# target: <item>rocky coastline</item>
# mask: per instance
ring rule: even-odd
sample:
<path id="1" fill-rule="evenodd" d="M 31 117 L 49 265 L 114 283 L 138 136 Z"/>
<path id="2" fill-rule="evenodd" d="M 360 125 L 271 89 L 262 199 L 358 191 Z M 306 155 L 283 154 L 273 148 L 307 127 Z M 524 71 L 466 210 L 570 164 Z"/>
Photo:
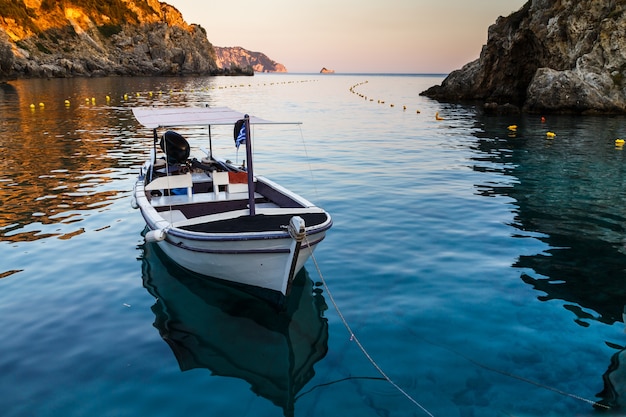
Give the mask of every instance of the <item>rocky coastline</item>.
<path id="1" fill-rule="evenodd" d="M 263 53 L 251 51 L 238 46 L 234 47 L 220 47 L 214 46 L 216 57 L 216 63 L 219 69 L 227 70 L 231 68 L 248 68 L 255 72 L 288 72 L 285 66 L 272 60 Z"/>
<path id="2" fill-rule="evenodd" d="M 434 86 L 420 94 L 444 102 L 471 102 L 480 104 L 487 112 L 508 113 L 625 114 L 626 108 L 626 3 L 618 0 L 599 1 L 589 0 L 529 0 L 521 9 L 507 17 L 501 17 L 488 29 L 488 40 L 478 59 L 449 74 L 440 85 Z"/>
<path id="3" fill-rule="evenodd" d="M 0 0 L 0 82 L 21 78 L 40 78 L 159 75 L 164 76 L 197 75 L 253 75 L 255 71 L 272 71 L 283 66 L 258 53 L 251 53 L 242 48 L 236 50 L 241 54 L 230 53 L 230 61 L 219 56 L 214 46 L 208 40 L 206 30 L 199 25 L 186 23 L 182 15 L 175 7 L 156 0 L 110 0 L 99 2 L 84 0 L 73 0 L 66 2 L 58 2 L 51 0 Z M 239 59 L 243 55 L 249 57 L 254 55 L 256 62 Z"/>

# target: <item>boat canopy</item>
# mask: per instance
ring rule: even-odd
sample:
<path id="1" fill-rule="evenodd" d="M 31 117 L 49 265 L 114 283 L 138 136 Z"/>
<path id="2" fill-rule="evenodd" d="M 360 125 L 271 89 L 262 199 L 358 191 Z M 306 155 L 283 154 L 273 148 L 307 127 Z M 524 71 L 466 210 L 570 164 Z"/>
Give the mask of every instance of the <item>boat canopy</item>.
<path id="1" fill-rule="evenodd" d="M 226 107 L 138 107 L 132 109 L 135 119 L 144 126 L 151 129 L 173 127 L 189 126 L 212 125 L 233 125 L 239 120 L 244 118 L 245 114 Z M 253 116 L 249 116 L 251 124 L 300 124 L 300 122 L 274 122 Z"/>

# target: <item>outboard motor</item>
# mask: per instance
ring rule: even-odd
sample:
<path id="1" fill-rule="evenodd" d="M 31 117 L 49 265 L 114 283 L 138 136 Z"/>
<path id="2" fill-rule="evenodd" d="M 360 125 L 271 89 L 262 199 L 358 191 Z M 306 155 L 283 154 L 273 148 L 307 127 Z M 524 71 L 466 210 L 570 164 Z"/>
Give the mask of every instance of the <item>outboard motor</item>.
<path id="1" fill-rule="evenodd" d="M 161 138 L 160 147 L 167 156 L 169 164 L 184 164 L 190 156 L 190 146 L 186 139 L 181 135 L 173 131 L 166 131 Z"/>

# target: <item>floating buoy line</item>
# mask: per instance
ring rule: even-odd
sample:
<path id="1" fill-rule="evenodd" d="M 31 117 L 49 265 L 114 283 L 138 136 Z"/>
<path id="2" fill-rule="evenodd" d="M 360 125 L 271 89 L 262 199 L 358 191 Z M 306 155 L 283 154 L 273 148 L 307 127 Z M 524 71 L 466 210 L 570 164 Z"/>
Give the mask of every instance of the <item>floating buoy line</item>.
<path id="1" fill-rule="evenodd" d="M 371 364 L 388 383 L 389 383 L 398 391 L 427 415 L 431 417 L 435 416 L 391 379 L 375 361 L 362 344 L 358 338 L 354 333 L 342 313 L 334 299 L 320 269 L 312 250 L 311 252 L 311 258 L 319 275 L 327 295 L 334 307 L 337 313 L 350 336 L 350 341 L 355 342 L 361 351 Z M 311 247 L 306 236 L 305 235 L 305 240 L 309 249 Z"/>
<path id="2" fill-rule="evenodd" d="M 365 101 L 374 102 L 374 98 L 369 97 L 357 91 L 357 88 L 363 85 L 368 83 L 368 80 L 352 85 L 349 89 L 350 92 L 365 100 Z M 386 100 L 376 99 L 377 104 L 386 104 Z M 406 112 L 408 109 L 406 105 L 402 105 L 402 110 Z M 389 108 L 394 108 L 395 104 L 389 102 Z M 416 115 L 421 113 L 419 109 L 416 109 L 415 111 Z"/>
<path id="3" fill-rule="evenodd" d="M 615 150 L 623 150 L 625 143 L 626 145 L 626 140 L 620 138 L 614 139 Z M 518 126 L 513 124 L 507 127 L 509 137 L 514 138 L 516 137 Z M 549 131 L 545 131 L 545 139 L 549 141 L 555 140 L 557 137 L 557 133 L 553 131 L 547 130 Z M 546 117 L 541 115 L 540 121 L 542 124 L 546 123 Z"/>
<path id="4" fill-rule="evenodd" d="M 104 96 L 104 102 L 111 106 L 112 102 L 125 103 L 133 102 L 134 105 L 137 100 L 142 100 L 146 99 L 150 100 L 167 101 L 167 99 L 180 94 L 194 94 L 218 90 L 238 88 L 265 87 L 302 83 L 315 82 L 319 80 L 310 79 L 312 80 L 294 80 L 278 82 L 247 83 L 235 83 L 227 85 L 221 85 L 217 86 L 213 85 L 201 88 L 184 90 L 180 89 L 175 90 L 143 91 L 123 93 L 117 100 L 109 94 Z M 66 109 L 70 109 L 74 102 L 79 103 L 79 99 L 65 98 L 61 100 Z M 84 97 L 84 106 L 96 106 L 97 100 L 95 96 Z M 38 104 L 32 103 L 28 107 L 34 112 L 38 106 L 40 110 L 45 110 L 45 103 L 41 101 Z"/>

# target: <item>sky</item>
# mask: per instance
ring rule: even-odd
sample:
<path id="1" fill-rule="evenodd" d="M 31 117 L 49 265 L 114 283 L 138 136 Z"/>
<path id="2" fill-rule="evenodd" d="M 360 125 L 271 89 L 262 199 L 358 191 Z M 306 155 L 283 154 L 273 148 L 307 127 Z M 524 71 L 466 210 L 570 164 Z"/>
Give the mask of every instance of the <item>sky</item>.
<path id="1" fill-rule="evenodd" d="M 284 65 L 290 73 L 319 72 L 323 67 L 344 73 L 448 73 L 478 58 L 482 47 L 486 43 L 488 27 L 500 16 L 506 16 L 520 9 L 528 0 L 294 0 L 226 0 L 208 2 L 196 0 L 163 0 L 178 9 L 187 23 L 199 24 L 206 30 L 208 39 L 214 46 L 228 47 L 239 46 L 252 51 L 263 53 L 273 60 Z"/>

